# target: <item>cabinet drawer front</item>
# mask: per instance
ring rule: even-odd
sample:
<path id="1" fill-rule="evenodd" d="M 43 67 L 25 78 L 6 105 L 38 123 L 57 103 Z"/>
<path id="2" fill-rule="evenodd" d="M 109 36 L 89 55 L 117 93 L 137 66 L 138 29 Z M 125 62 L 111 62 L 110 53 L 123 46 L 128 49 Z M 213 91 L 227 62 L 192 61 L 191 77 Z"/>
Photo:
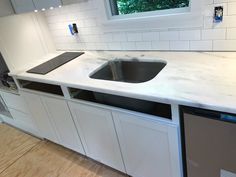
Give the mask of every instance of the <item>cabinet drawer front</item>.
<path id="1" fill-rule="evenodd" d="M 26 105 L 26 104 L 23 99 L 20 95 L 17 95 L 9 93 L 2 93 L 3 98 L 7 106 L 12 109 L 15 109 L 24 113 L 29 114 L 29 111 Z"/>
<path id="2" fill-rule="evenodd" d="M 178 145 L 178 131 L 177 126 L 170 126 L 160 122 L 160 123 L 147 120 L 141 117 L 125 113 L 113 112 L 113 115 L 118 136 L 120 143 L 125 164 L 127 172 L 129 175 L 137 177 L 180 177 L 180 173 L 179 162 L 176 156 L 179 156 Z"/>

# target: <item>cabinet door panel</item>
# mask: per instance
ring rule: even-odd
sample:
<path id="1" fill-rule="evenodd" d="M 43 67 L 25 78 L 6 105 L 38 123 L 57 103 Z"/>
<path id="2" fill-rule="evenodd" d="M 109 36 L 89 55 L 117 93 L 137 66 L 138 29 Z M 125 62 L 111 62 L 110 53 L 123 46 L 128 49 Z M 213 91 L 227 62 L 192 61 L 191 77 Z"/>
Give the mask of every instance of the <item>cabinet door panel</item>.
<path id="1" fill-rule="evenodd" d="M 121 171 L 125 172 L 118 141 L 117 138 L 112 117 L 111 112 L 107 110 L 81 104 L 70 103 L 70 108 L 74 117 L 80 135 L 85 148 L 86 154 L 90 157 L 105 164 Z"/>
<path id="2" fill-rule="evenodd" d="M 30 111 L 33 118 L 40 132 L 41 136 L 56 143 L 59 143 L 58 140 L 55 130 L 52 126 L 46 111 L 39 95 L 24 92 L 20 93 L 22 94 Z"/>
<path id="3" fill-rule="evenodd" d="M 33 1 L 35 5 L 38 10 L 45 8 L 47 9 L 51 7 L 57 7 L 61 5 L 61 0 L 33 0 Z"/>
<path id="4" fill-rule="evenodd" d="M 35 8 L 34 4 L 32 0 L 11 0 L 16 13 L 21 13 L 33 11 L 35 10 Z"/>
<path id="5" fill-rule="evenodd" d="M 66 101 L 48 97 L 41 96 L 43 97 L 41 97 L 50 119 L 54 126 L 56 130 L 56 132 L 59 138 L 59 144 L 83 154 L 85 154 L 83 148 L 81 141 L 72 118 L 67 104 Z"/>
<path id="6" fill-rule="evenodd" d="M 173 126 L 164 125 L 163 123 L 159 123 L 151 121 L 148 121 L 143 118 L 129 114 L 116 112 L 113 112 L 113 116 L 115 121 L 115 125 L 117 130 L 118 136 L 120 142 L 127 173 L 132 176 L 139 177 L 180 177 L 180 171 L 179 164 L 171 161 L 176 160 L 175 155 L 179 155 L 177 139 L 178 139 L 178 134 L 177 127 Z M 173 140 L 172 135 L 177 141 L 170 142 Z"/>

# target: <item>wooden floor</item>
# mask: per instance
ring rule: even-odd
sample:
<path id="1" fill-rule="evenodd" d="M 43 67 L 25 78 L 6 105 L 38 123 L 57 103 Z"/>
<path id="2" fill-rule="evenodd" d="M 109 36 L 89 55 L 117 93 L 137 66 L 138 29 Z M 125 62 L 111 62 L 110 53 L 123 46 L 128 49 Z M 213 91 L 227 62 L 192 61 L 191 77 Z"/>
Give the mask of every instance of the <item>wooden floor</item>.
<path id="1" fill-rule="evenodd" d="M 0 177 L 128 177 L 122 174 L 107 167 L 97 163 L 87 158 L 67 149 L 47 141 L 42 141 L 6 125 L 0 123 Z"/>
<path id="2" fill-rule="evenodd" d="M 0 123 L 0 173 L 1 173 L 7 168 L 17 161 L 20 158 L 24 155 L 31 149 L 35 146 L 41 141 L 31 136 L 21 132 L 13 128 Z"/>

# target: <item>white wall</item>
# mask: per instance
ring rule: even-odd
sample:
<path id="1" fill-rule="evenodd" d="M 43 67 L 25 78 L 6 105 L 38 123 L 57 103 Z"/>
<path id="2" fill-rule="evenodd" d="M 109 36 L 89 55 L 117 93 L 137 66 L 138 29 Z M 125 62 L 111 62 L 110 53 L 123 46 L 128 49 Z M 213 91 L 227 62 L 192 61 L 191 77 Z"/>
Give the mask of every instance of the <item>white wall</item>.
<path id="1" fill-rule="evenodd" d="M 58 50 L 172 50 L 221 51 L 236 51 L 236 0 L 204 0 L 204 19 L 201 27 L 195 28 L 174 29 L 170 30 L 166 29 L 162 30 L 146 30 L 140 31 L 140 30 L 116 32 L 107 30 L 101 23 L 101 16 L 99 10 L 98 5 L 96 0 L 83 0 L 82 2 L 72 5 L 63 7 L 63 8 L 45 12 L 49 27 Z M 220 24 L 213 24 L 213 8 L 217 5 L 224 5 L 224 22 Z M 70 35 L 68 28 L 68 23 L 76 22 L 79 27 L 79 36 L 75 37 Z"/>
<path id="2" fill-rule="evenodd" d="M 2 53 L 11 72 L 12 71 L 19 70 L 27 66 L 28 63 L 33 61 L 39 59 L 47 53 L 55 51 L 55 46 L 51 39 L 51 35 L 47 29 L 48 29 L 44 16 L 42 14 L 28 13 L 29 14 L 15 15 L 0 18 L 0 50 Z"/>

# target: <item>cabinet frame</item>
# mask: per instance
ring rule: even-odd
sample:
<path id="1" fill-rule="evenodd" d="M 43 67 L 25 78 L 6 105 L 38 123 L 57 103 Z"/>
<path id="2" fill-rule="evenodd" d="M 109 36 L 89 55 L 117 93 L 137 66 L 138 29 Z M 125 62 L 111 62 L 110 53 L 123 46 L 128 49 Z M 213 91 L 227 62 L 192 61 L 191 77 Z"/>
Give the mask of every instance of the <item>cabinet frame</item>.
<path id="1" fill-rule="evenodd" d="M 117 128 L 117 120 L 114 115 L 115 113 L 119 113 L 123 114 L 130 115 L 135 118 L 140 120 L 146 122 L 147 125 L 154 124 L 158 124 L 163 127 L 163 131 L 166 131 L 166 134 L 168 134 L 169 148 L 170 148 L 169 153 L 170 151 L 171 165 L 171 172 L 173 177 L 182 177 L 182 168 L 181 161 L 182 163 L 181 150 L 180 135 L 179 125 L 178 122 L 174 122 L 171 120 L 159 117 L 137 112 L 119 108 L 114 107 L 100 104 L 82 100 L 73 99 L 73 100 L 68 102 L 70 102 L 76 104 L 83 104 L 87 106 L 94 107 L 99 109 L 103 109 L 107 110 L 111 112 L 113 121 L 115 125 L 116 136 L 117 136 L 121 152 L 121 153 L 125 167 L 125 169 L 128 175 L 132 175 L 133 174 L 129 174 L 124 160 L 124 155 L 125 155 L 122 149 L 123 144 L 122 143 L 118 134 L 119 134 L 119 128 Z M 172 147 L 171 144 L 175 144 Z"/>

